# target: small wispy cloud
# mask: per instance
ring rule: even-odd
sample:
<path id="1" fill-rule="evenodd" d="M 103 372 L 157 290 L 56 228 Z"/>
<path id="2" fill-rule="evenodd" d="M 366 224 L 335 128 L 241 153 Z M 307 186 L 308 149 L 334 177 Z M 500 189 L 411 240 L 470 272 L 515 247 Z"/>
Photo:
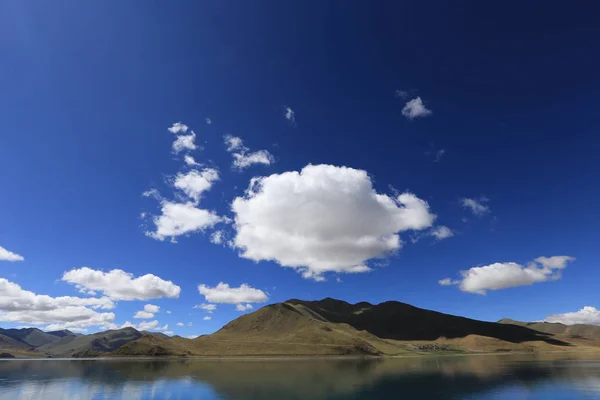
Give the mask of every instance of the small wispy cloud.
<path id="1" fill-rule="evenodd" d="M 0 246 L 0 261 L 7 261 L 11 262 L 20 261 L 24 261 L 24 257 L 16 253 L 10 251 Z"/>
<path id="2" fill-rule="evenodd" d="M 468 209 L 475 215 L 480 217 L 490 212 L 490 207 L 483 203 L 488 203 L 489 199 L 485 197 L 480 197 L 479 200 L 471 198 L 465 198 L 461 199 L 461 203 L 463 207 Z"/>
<path id="3" fill-rule="evenodd" d="M 432 114 L 431 110 L 427 109 L 420 97 L 415 97 L 417 98 L 411 100 L 407 102 L 402 110 L 402 114 L 409 119 L 419 118 L 426 117 Z"/>
<path id="4" fill-rule="evenodd" d="M 408 91 L 402 90 L 395 90 L 394 95 L 394 97 L 404 99 L 408 98 L 410 94 L 409 93 Z"/>
<path id="5" fill-rule="evenodd" d="M 284 106 L 284 115 L 285 119 L 289 121 L 293 124 L 295 124 L 296 119 L 295 115 L 295 111 L 290 107 L 288 106 Z"/>
<path id="6" fill-rule="evenodd" d="M 212 122 L 211 118 L 206 118 L 205 120 L 208 125 L 212 124 Z"/>
<path id="7" fill-rule="evenodd" d="M 430 234 L 438 240 L 441 240 L 452 237 L 454 236 L 454 232 L 449 228 L 446 226 L 438 226 L 434 228 L 433 228 Z"/>
<path id="8" fill-rule="evenodd" d="M 271 153 L 266 150 L 262 150 L 251 152 L 248 147 L 244 146 L 243 141 L 241 138 L 230 135 L 224 135 L 224 142 L 227 147 L 227 151 L 231 153 L 234 160 L 233 165 L 234 169 L 240 170 L 240 171 L 252 165 L 257 164 L 270 165 L 275 161 Z"/>

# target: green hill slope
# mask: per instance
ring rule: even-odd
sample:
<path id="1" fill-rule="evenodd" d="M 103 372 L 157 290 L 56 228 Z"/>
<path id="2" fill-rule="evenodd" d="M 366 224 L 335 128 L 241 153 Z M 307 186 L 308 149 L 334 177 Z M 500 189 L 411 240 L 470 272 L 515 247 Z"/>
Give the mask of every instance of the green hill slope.
<path id="1" fill-rule="evenodd" d="M 567 325 L 559 323 L 537 322 L 525 322 L 517 321 L 506 318 L 498 321 L 500 324 L 504 324 L 520 326 L 535 330 L 540 332 L 557 335 L 565 335 L 576 338 L 596 339 L 600 339 L 600 326 L 584 324 Z"/>
<path id="2" fill-rule="evenodd" d="M 66 336 L 53 343 L 39 347 L 38 350 L 56 357 L 91 357 L 114 351 L 125 344 L 143 337 L 142 333 L 133 328 L 123 328 L 116 330 L 110 330 L 89 335 L 73 336 Z"/>

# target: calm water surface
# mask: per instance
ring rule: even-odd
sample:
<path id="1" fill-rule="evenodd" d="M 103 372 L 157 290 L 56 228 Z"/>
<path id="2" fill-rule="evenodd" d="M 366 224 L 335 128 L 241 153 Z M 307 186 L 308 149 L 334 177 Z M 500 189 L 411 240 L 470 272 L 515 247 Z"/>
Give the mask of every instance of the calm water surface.
<path id="1" fill-rule="evenodd" d="M 600 399 L 600 361 L 565 355 L 538 355 L 457 356 L 453 357 L 370 360 L 347 359 L 341 360 L 247 360 L 243 361 L 223 360 L 12 360 L 0 361 L 0 399 L 205 399 L 209 400 L 290 399 L 326 400 L 406 399 Z"/>

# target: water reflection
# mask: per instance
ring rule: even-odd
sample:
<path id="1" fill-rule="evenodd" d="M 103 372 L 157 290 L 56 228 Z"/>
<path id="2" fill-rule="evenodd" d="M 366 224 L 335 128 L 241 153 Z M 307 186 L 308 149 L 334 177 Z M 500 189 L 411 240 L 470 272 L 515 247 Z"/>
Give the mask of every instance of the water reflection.
<path id="1" fill-rule="evenodd" d="M 210 400 L 291 399 L 337 400 L 348 399 L 503 399 L 508 398 L 555 399 L 600 398 L 600 362 L 565 354 L 546 355 L 512 355 L 390 359 L 294 360 L 246 361 L 218 360 L 14 360 L 0 362 L 0 398 L 13 399 L 206 399 Z"/>

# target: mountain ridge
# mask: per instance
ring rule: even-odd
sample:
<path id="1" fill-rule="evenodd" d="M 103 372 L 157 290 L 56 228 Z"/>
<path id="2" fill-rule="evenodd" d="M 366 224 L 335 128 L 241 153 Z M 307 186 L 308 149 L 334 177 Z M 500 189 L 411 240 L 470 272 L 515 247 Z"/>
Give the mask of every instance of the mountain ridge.
<path id="1" fill-rule="evenodd" d="M 353 304 L 328 297 L 321 300 L 290 299 L 283 302 L 270 304 L 234 319 L 212 334 L 189 339 L 178 336 L 169 337 L 163 333 L 140 331 L 130 327 L 84 335 L 66 331 L 44 332 L 36 328 L 12 329 L 0 329 L 0 350 L 10 353 L 10 349 L 20 356 L 78 357 L 181 356 L 328 356 L 352 355 L 373 356 L 460 352 L 600 350 L 600 327 L 588 325 L 570 326 L 559 324 L 522 322 L 506 319 L 495 322 L 481 321 L 419 308 L 402 302 L 390 301 L 374 304 L 364 301 Z"/>

